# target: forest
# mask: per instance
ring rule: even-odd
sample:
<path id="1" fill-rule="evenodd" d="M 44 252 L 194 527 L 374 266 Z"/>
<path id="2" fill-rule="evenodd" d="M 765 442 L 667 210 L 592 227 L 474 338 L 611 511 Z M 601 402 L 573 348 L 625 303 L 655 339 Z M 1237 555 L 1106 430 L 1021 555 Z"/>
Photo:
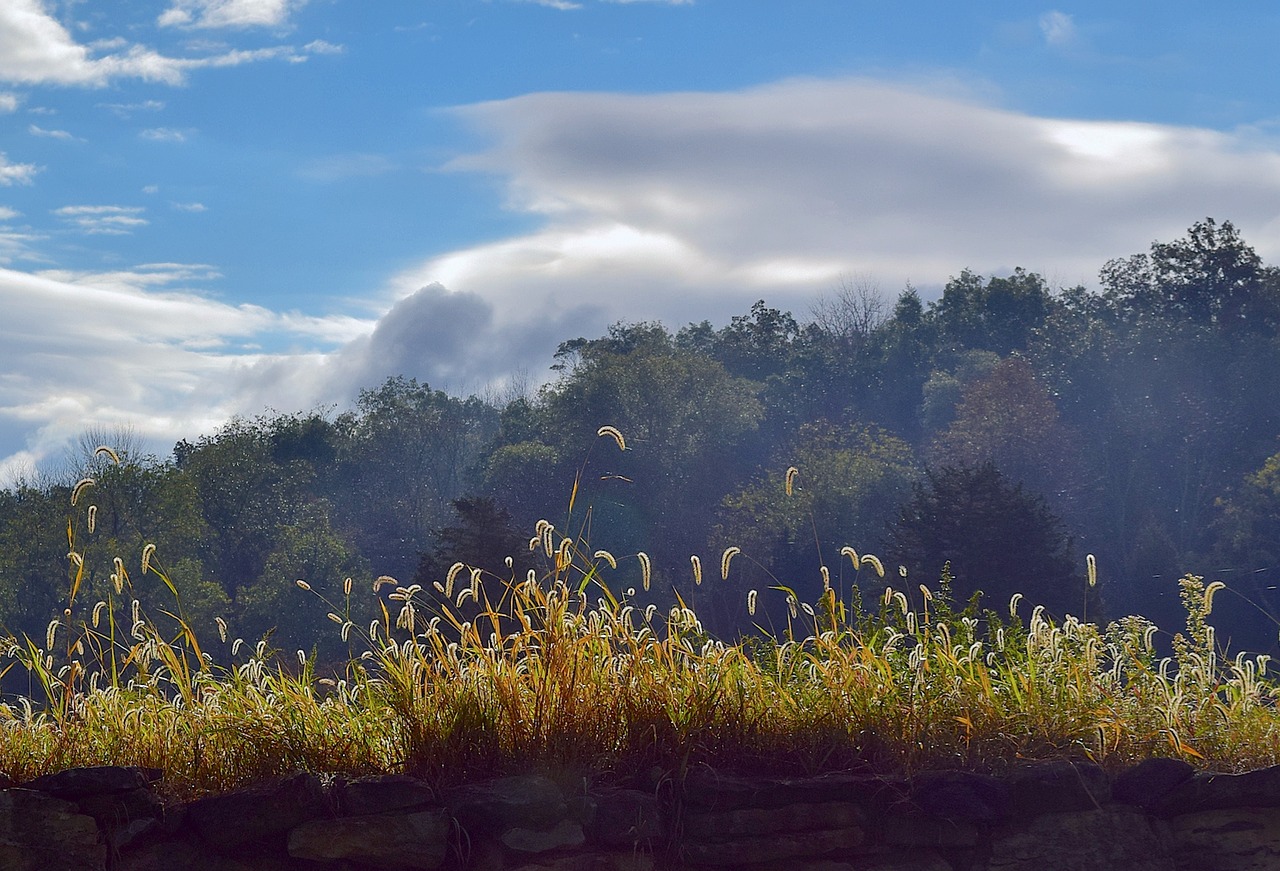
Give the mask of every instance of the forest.
<path id="1" fill-rule="evenodd" d="M 688 603 L 721 638 L 784 626 L 789 602 L 817 602 L 826 580 L 870 608 L 889 585 L 915 595 L 944 576 L 956 600 L 1005 613 L 1015 593 L 1058 620 L 1069 614 L 1098 623 L 1141 613 L 1170 637 L 1186 620 L 1177 580 L 1187 572 L 1226 584 L 1216 602 L 1217 643 L 1229 651 L 1273 652 L 1280 622 L 1280 269 L 1265 264 L 1230 223 L 1205 219 L 1181 238 L 1102 265 L 1098 291 L 1052 287 L 1033 270 L 992 277 L 961 270 L 929 304 L 910 286 L 893 296 L 850 279 L 799 314 L 758 302 L 726 324 L 616 323 L 604 336 L 566 338 L 555 355 L 550 383 L 503 397 L 457 397 L 401 376 L 363 392 L 352 408 L 261 414 L 176 445 L 166 458 L 143 454 L 125 437 L 100 453 L 89 421 L 79 465 L 63 476 L 22 481 L 0 492 L 0 628 L 38 640 L 68 606 L 68 550 L 80 552 L 78 603 L 107 598 L 121 557 L 131 566 L 149 544 L 191 626 L 333 661 L 347 655 L 330 613 L 351 577 L 360 591 L 384 575 L 440 598 L 455 563 L 517 578 L 547 556 L 529 544 L 540 519 L 608 553 L 617 566 L 601 583 L 638 605 Z M 390 606 L 385 591 L 350 598 L 356 625 Z M 91 530 L 67 526 L 74 489 L 82 504 L 93 503 Z M 884 576 L 840 554 L 846 548 L 878 556 Z M 135 588 L 163 594 L 160 575 L 142 573 Z M 728 547 L 740 548 L 725 580 L 718 564 Z"/>

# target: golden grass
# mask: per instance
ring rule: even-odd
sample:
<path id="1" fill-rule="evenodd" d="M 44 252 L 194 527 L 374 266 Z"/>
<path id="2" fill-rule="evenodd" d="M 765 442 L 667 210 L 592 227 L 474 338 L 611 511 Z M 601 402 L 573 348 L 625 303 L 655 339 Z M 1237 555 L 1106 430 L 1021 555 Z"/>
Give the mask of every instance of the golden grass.
<path id="1" fill-rule="evenodd" d="M 948 589 L 887 590 L 876 613 L 865 614 L 828 584 L 816 603 L 800 602 L 790 587 L 774 587 L 789 616 L 779 637 L 751 636 L 732 643 L 710 637 L 679 595 L 670 609 L 643 608 L 610 587 L 619 559 L 542 521 L 532 540 L 547 568 L 519 577 L 456 564 L 437 588 L 443 598 L 381 576 L 373 585 L 383 616 L 366 627 L 352 624 L 352 584 L 343 603 L 316 602 L 359 652 L 333 673 L 320 674 L 311 660 L 236 641 L 228 664 L 216 664 L 186 621 L 152 547 L 140 563 L 172 591 L 176 605 L 150 616 L 137 599 L 124 563 L 113 558 L 116 594 L 89 608 L 76 600 L 86 558 L 71 525 L 69 608 L 44 639 L 5 640 L 6 687 L 22 679 L 27 690 L 0 705 L 0 771 L 19 782 L 55 769 L 88 764 L 142 765 L 164 769 L 166 788 L 178 796 L 208 793 L 296 769 L 352 774 L 406 771 L 441 783 L 542 765 L 619 778 L 702 763 L 799 772 L 850 765 L 905 772 L 940 766 L 998 769 L 1022 758 L 1087 757 L 1114 768 L 1154 754 L 1176 756 L 1219 769 L 1242 770 L 1280 762 L 1277 686 L 1264 657 L 1223 658 L 1208 620 L 1216 587 L 1189 575 L 1181 584 L 1188 620 L 1169 658 L 1157 656 L 1151 623 L 1133 616 L 1104 627 L 1070 618 L 1056 625 L 1038 608 L 1021 618 L 1016 597 L 1007 616 L 953 610 Z M 883 573 L 879 560 L 845 549 L 854 565 Z M 721 584 L 731 577 L 732 548 L 722 558 Z M 650 559 L 637 553 L 647 589 Z M 751 590 L 749 610 L 765 606 Z"/>

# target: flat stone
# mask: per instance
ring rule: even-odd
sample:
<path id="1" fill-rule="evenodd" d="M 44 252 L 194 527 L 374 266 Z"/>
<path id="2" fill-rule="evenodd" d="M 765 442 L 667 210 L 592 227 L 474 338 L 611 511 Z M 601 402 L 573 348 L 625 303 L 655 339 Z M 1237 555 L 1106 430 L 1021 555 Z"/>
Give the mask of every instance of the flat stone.
<path id="1" fill-rule="evenodd" d="M 1022 765 L 1012 770 L 1003 780 L 1009 787 L 1012 813 L 1026 817 L 1043 813 L 1077 811 L 1098 809 L 1111 801 L 1111 783 L 1101 767 L 1091 762 L 1080 762 L 1065 760 L 1052 760 Z"/>
<path id="2" fill-rule="evenodd" d="M 771 835 L 763 837 L 746 837 L 733 840 L 701 843 L 693 842 L 683 844 L 684 857 L 689 863 L 711 866 L 761 865 L 767 863 L 785 863 L 789 869 L 796 860 L 827 858 L 858 848 L 865 842 L 865 832 L 860 826 L 845 829 L 825 830 Z"/>
<path id="3" fill-rule="evenodd" d="M 446 803 L 465 831 L 471 835 L 498 832 L 514 827 L 541 829 L 553 826 L 565 819 L 568 813 L 568 806 L 562 790 L 554 781 L 540 775 L 526 775 L 500 778 L 475 784 L 466 785 L 454 790 L 446 796 Z"/>
<path id="4" fill-rule="evenodd" d="M 99 828 L 92 818 L 81 813 L 74 804 L 51 796 L 42 791 L 23 789 L 0 790 L 0 867 L 8 871 L 89 871 L 106 868 L 107 849 L 101 840 Z"/>
<path id="5" fill-rule="evenodd" d="M 281 871 L 281 864 L 278 859 L 269 856 L 234 858 L 211 851 L 202 843 L 180 838 L 149 841 L 141 846 L 124 850 L 112 863 L 112 871 L 192 871 Z"/>
<path id="6" fill-rule="evenodd" d="M 514 852 L 531 854 L 548 852 L 559 849 L 580 847 L 587 841 L 581 824 L 571 820 L 564 820 L 555 827 L 544 830 L 538 830 L 519 827 L 510 828 L 503 832 L 499 839 L 503 846 Z"/>
<path id="7" fill-rule="evenodd" d="M 1177 787 L 1194 776 L 1196 770 L 1190 764 L 1178 759 L 1158 757 L 1144 760 L 1120 773 L 1112 783 L 1112 796 L 1115 801 L 1133 805 L 1149 810 L 1158 807 L 1165 797 Z"/>
<path id="8" fill-rule="evenodd" d="M 1158 809 L 1163 814 L 1172 815 L 1210 810 L 1246 807 L 1280 807 L 1280 765 L 1240 774 L 1197 773 L 1168 792 Z"/>
<path id="9" fill-rule="evenodd" d="M 834 829 L 845 829 L 864 825 L 865 815 L 859 805 L 847 802 L 825 802 L 820 804 L 800 803 L 768 808 L 743 808 L 721 811 L 689 811 L 682 820 L 684 837 L 695 840 L 718 841 L 744 836 L 756 836 L 780 832 L 795 832 Z"/>
<path id="10" fill-rule="evenodd" d="M 1102 869 L 1122 869 L 1126 871 L 1169 871 L 1173 862 L 1168 846 L 1153 827 L 1150 818 L 1131 807 L 1114 806 L 1101 810 L 1043 814 L 994 839 L 987 871 L 1098 871 Z"/>
<path id="11" fill-rule="evenodd" d="M 321 862 L 350 861 L 382 867 L 387 866 L 410 869 L 435 869 L 442 865 L 446 857 L 451 819 L 443 809 L 435 809 L 398 814 L 385 814 L 318 820 L 302 823 L 290 831 L 288 839 L 288 854 L 295 858 Z"/>
<path id="12" fill-rule="evenodd" d="M 403 775 L 378 775 L 345 782 L 339 785 L 335 791 L 339 808 L 345 814 L 355 816 L 381 813 L 428 806 L 435 802 L 435 795 L 429 786 L 419 779 Z"/>
<path id="13" fill-rule="evenodd" d="M 299 773 L 266 782 L 247 789 L 200 799 L 186 806 L 185 821 L 207 844 L 222 852 L 234 852 L 244 847 L 269 840 L 283 839 L 288 830 L 310 820 L 330 815 L 327 798 L 319 779 L 309 773 Z"/>
<path id="14" fill-rule="evenodd" d="M 1271 808 L 1230 808 L 1176 816 L 1167 820 L 1175 846 L 1174 854 L 1179 871 L 1273 871 L 1280 866 L 1280 812 Z"/>
<path id="15" fill-rule="evenodd" d="M 911 779 L 911 800 L 915 807 L 926 814 L 946 819 L 987 824 L 997 823 L 1009 816 L 1011 804 L 1011 792 L 1007 784 L 992 777 L 965 771 L 921 772 Z"/>
<path id="16" fill-rule="evenodd" d="M 878 842 L 896 847 L 975 847 L 981 839 L 980 828 L 972 822 L 915 815 L 909 816 L 887 814 L 877 819 L 872 830 Z"/>
<path id="17" fill-rule="evenodd" d="M 665 836 L 661 807 L 655 795 L 637 790 L 619 789 L 595 791 L 590 797 L 592 808 L 584 830 L 589 842 L 606 846 L 650 848 L 660 843 Z"/>
<path id="18" fill-rule="evenodd" d="M 137 767 L 99 766 L 68 769 L 39 777 L 25 784 L 24 788 L 38 790 L 62 799 L 76 799 L 104 794 L 119 793 L 148 788 L 151 783 L 160 779 L 161 773 L 158 769 L 149 769 Z"/>

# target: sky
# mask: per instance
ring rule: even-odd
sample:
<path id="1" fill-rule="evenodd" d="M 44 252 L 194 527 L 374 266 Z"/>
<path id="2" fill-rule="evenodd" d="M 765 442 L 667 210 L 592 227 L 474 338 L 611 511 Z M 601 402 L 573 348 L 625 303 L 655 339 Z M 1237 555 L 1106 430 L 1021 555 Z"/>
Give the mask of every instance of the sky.
<path id="1" fill-rule="evenodd" d="M 816 299 L 850 281 L 878 288 L 890 302 L 909 283 L 929 299 L 964 268 L 995 276 L 1023 266 L 1057 286 L 1094 285 L 1101 264 L 1179 237 L 1199 218 L 1229 219 L 1268 262 L 1280 262 L 1280 108 L 1274 83 L 1280 12 L 1273 2 L 961 3 L 950 0 L 13 0 L 0 0 L 0 484 L 63 466 L 82 433 L 127 430 L 162 457 L 178 439 L 207 435 L 233 416 L 349 407 L 357 393 L 399 373 L 460 395 L 543 382 L 559 341 L 599 335 L 616 320 L 725 323 L 760 299 L 805 319 Z"/>

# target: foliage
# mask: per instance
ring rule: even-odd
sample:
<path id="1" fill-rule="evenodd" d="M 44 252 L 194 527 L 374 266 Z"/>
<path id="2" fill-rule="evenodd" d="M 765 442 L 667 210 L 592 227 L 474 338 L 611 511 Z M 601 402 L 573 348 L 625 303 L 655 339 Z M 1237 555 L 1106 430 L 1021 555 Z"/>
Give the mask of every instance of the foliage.
<path id="1" fill-rule="evenodd" d="M 982 591 L 986 607 L 995 607 L 1022 592 L 1060 617 L 1070 613 L 1099 612 L 1096 588 L 1088 587 L 1076 565 L 1071 542 L 1059 518 L 1048 509 L 1043 498 L 1010 481 L 990 462 L 975 466 L 951 466 L 926 471 L 924 482 L 918 482 L 891 529 L 891 553 L 915 575 L 931 573 L 938 565 L 949 564 L 958 596 L 965 598 Z"/>

